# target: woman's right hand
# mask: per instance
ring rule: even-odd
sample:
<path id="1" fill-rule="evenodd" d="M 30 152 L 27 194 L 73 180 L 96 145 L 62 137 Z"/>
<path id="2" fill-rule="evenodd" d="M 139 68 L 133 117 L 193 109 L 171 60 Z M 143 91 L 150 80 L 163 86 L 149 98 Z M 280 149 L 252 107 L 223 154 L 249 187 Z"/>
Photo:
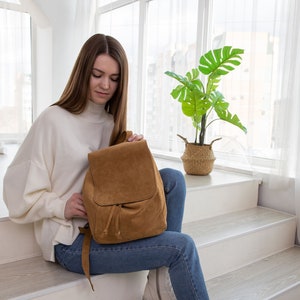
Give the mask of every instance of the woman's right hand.
<path id="1" fill-rule="evenodd" d="M 78 193 L 74 193 L 67 201 L 65 207 L 64 215 L 66 219 L 71 219 L 75 217 L 87 219 L 87 216 L 85 208 L 83 202 L 82 194 Z"/>

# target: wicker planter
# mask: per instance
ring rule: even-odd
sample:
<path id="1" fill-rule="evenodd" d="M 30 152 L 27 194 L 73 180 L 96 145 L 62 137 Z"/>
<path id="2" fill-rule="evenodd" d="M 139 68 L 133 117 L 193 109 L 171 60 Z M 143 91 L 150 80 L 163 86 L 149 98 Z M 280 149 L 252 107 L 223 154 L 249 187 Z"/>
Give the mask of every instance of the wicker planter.
<path id="1" fill-rule="evenodd" d="M 206 144 L 201 146 L 196 144 L 187 142 L 185 138 L 178 136 L 185 140 L 185 150 L 181 158 L 183 162 L 183 166 L 185 171 L 188 175 L 202 175 L 202 176 L 210 174 L 213 169 L 215 158 L 214 153 L 212 149 L 212 145 L 217 139 L 211 142 L 211 144 Z"/>

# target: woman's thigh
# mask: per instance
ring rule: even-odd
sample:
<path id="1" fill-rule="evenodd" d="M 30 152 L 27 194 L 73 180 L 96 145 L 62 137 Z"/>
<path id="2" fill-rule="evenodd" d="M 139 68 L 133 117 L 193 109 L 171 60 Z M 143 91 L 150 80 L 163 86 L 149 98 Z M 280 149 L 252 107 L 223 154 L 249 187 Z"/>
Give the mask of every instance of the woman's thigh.
<path id="1" fill-rule="evenodd" d="M 91 275 L 109 273 L 123 273 L 144 270 L 154 269 L 163 266 L 169 266 L 177 260 L 180 255 L 190 247 L 192 252 L 194 248 L 194 243 L 190 237 L 184 234 L 176 232 L 166 231 L 158 236 L 120 244 L 108 245 L 98 244 L 92 240 L 90 251 L 90 271 Z M 72 272 L 83 273 L 81 262 L 81 256 L 82 244 L 84 236 L 80 234 L 71 246 L 61 245 L 55 246 L 56 256 L 57 261 L 64 267 Z"/>

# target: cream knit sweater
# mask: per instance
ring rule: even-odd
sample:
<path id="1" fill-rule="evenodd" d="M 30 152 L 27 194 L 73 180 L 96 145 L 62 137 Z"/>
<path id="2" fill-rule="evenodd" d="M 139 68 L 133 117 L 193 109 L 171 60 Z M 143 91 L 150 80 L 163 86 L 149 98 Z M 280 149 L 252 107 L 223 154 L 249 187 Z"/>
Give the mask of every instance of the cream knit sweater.
<path id="1" fill-rule="evenodd" d="M 83 182 L 88 165 L 87 154 L 92 151 L 108 146 L 110 137 L 113 127 L 113 117 L 104 110 L 104 106 L 89 102 L 85 111 L 79 115 L 75 115 L 57 106 L 52 106 L 48 108 L 37 118 L 7 171 L 4 180 L 4 200 L 8 208 L 10 218 L 17 223 L 34 223 L 36 240 L 40 246 L 45 260 L 55 261 L 54 246 L 59 243 L 72 244 L 79 232 L 78 227 L 85 224 L 86 220 L 75 218 L 67 221 L 64 217 L 64 210 L 66 202 L 73 193 L 81 192 Z"/>

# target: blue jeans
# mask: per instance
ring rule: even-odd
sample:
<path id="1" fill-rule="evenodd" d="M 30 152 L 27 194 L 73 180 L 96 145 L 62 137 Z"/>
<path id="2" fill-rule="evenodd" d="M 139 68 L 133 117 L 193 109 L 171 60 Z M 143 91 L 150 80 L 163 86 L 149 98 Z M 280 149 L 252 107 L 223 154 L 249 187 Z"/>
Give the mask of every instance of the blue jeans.
<path id="1" fill-rule="evenodd" d="M 97 244 L 95 241 L 91 240 L 90 257 L 90 271 L 91 275 L 110 273 L 124 273 L 145 270 L 155 269 L 164 266 L 168 267 L 171 281 L 177 300 L 208 299 L 208 296 L 202 272 L 196 247 L 191 237 L 181 232 L 182 221 L 184 209 L 184 205 L 186 190 L 184 178 L 181 172 L 167 168 L 159 170 L 164 184 L 167 206 L 167 230 L 158 236 L 120 244 L 108 245 Z M 83 270 L 81 264 L 81 252 L 83 239 L 84 235 L 80 234 L 71 246 L 60 244 L 55 246 L 56 259 L 58 263 L 68 270 L 74 272 L 83 274 Z"/>

